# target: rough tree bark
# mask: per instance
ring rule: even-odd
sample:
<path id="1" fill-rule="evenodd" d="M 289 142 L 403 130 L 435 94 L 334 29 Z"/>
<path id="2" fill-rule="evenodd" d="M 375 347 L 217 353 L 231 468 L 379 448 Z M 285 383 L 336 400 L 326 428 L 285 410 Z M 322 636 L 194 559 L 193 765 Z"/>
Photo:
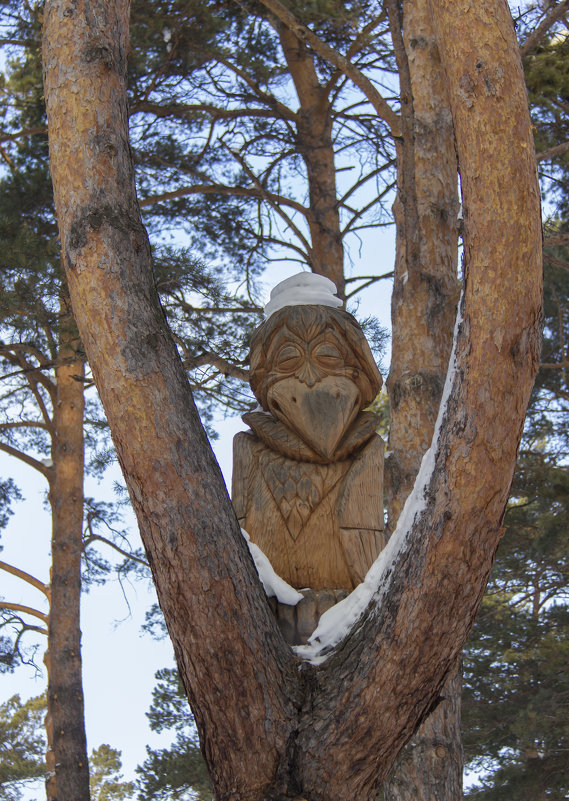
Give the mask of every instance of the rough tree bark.
<path id="1" fill-rule="evenodd" d="M 56 397 L 53 412 L 53 470 L 49 479 L 49 498 L 52 514 L 52 548 L 51 585 L 48 633 L 48 648 L 45 658 L 48 677 L 46 731 L 48 740 L 46 793 L 48 801 L 90 801 L 89 770 L 85 729 L 82 678 L 80 615 L 83 518 L 84 443 L 83 426 L 84 402 L 84 362 L 77 358 L 78 333 L 67 302 L 63 298 L 59 342 L 59 363 L 56 369 Z"/>
<path id="2" fill-rule="evenodd" d="M 440 62 L 427 0 L 403 4 L 405 19 L 399 20 L 399 2 L 390 2 L 390 17 L 401 82 L 403 137 L 398 147 L 398 194 L 394 206 L 397 235 L 392 306 L 392 356 L 387 386 L 390 399 L 391 417 L 386 476 L 388 524 L 392 531 L 414 483 L 423 455 L 430 445 L 450 356 L 459 290 L 457 274 L 458 242 L 456 219 L 458 211 L 458 178 L 453 126 L 446 79 Z"/>
<path id="3" fill-rule="evenodd" d="M 392 308 L 392 360 L 387 385 L 390 399 L 391 417 L 386 477 L 389 529 L 393 531 L 420 467 L 421 461 L 431 442 L 449 360 L 459 291 L 457 272 L 458 242 L 457 228 L 458 178 L 453 125 L 446 81 L 440 60 L 428 0 L 402 3 L 393 0 L 388 5 L 393 40 L 399 68 L 404 134 L 398 148 L 398 195 L 394 207 L 397 231 Z M 460 723 L 460 672 L 457 667 L 445 686 L 440 704 L 402 752 L 384 788 L 385 801 L 458 801 L 462 796 L 462 753 Z"/>
<path id="4" fill-rule="evenodd" d="M 125 78 L 129 4 L 123 0 L 49 0 L 45 6 L 44 61 L 52 170 L 63 252 L 75 314 L 105 409 L 137 516 L 183 680 L 193 707 L 218 799 L 306 799 L 310 801 L 372 799 L 399 751 L 434 703 L 472 624 L 499 539 L 525 410 L 538 361 L 541 284 L 539 197 L 525 89 L 512 25 L 505 2 L 432 0 L 431 8 L 440 30 L 441 59 L 447 75 L 464 189 L 466 285 L 454 370 L 434 452 L 434 465 L 415 513 L 408 515 L 411 535 L 394 534 L 381 589 L 353 629 L 318 668 L 296 658 L 280 636 L 244 545 L 220 474 L 196 414 L 186 378 L 168 332 L 153 286 L 148 242 L 138 214 L 128 142 Z M 507 285 L 503 297 L 495 289 Z"/>

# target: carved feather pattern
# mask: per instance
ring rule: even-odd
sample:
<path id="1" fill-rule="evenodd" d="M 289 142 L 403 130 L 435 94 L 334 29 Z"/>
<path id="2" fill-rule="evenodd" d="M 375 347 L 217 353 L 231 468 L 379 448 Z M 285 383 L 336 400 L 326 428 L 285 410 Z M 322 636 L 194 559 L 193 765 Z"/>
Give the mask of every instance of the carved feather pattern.
<path id="1" fill-rule="evenodd" d="M 290 460 L 273 452 L 264 450 L 260 458 L 260 467 L 265 484 L 273 497 L 292 538 L 297 539 L 313 512 L 341 479 L 350 465 L 344 463 L 332 463 L 328 465 L 319 465 L 316 469 L 314 464 Z"/>

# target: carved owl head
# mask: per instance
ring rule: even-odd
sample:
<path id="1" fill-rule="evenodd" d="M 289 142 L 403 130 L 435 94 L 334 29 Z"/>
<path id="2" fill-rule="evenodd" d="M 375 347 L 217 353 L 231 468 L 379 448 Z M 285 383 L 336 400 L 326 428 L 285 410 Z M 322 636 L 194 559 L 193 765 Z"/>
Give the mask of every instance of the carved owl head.
<path id="1" fill-rule="evenodd" d="M 297 305 L 285 307 L 276 312 L 257 329 L 252 338 L 250 353 L 251 372 L 250 383 L 256 398 L 264 409 L 268 409 L 267 396 L 270 388 L 279 381 L 293 377 L 311 389 L 326 377 L 335 376 L 350 380 L 358 389 L 359 409 L 363 409 L 373 401 L 382 385 L 382 379 L 366 339 L 360 326 L 352 315 L 341 309 L 318 305 Z"/>

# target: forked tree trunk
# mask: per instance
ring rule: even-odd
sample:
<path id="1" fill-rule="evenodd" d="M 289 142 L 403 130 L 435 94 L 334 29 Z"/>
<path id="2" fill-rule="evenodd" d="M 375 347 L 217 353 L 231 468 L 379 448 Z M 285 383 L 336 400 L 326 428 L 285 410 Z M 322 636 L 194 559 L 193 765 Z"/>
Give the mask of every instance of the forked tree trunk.
<path id="1" fill-rule="evenodd" d="M 320 85 L 315 66 L 314 55 L 301 40 L 281 24 L 279 28 L 280 41 L 290 74 L 296 90 L 299 102 L 297 117 L 297 145 L 306 167 L 310 210 L 308 220 L 311 238 L 310 265 L 313 272 L 326 276 L 335 283 L 340 298 L 345 299 L 344 268 L 344 255 L 337 198 L 335 157 L 332 139 L 332 122 L 329 89 Z"/>
<path id="2" fill-rule="evenodd" d="M 452 118 L 446 82 L 440 59 L 427 0 L 405 1 L 401 17 L 397 0 L 390 3 L 390 23 L 399 66 L 405 134 L 398 150 L 399 192 L 395 205 L 397 242 L 392 303 L 392 360 L 388 382 L 391 416 L 386 479 L 389 528 L 393 532 L 400 513 L 411 490 L 423 456 L 431 442 L 449 360 L 458 298 L 457 255 L 458 177 Z M 460 726 L 460 672 L 457 667 L 443 689 L 441 702 L 401 754 L 384 788 L 385 801 L 458 801 L 462 796 L 462 750 Z"/>
<path id="3" fill-rule="evenodd" d="M 83 515 L 84 450 L 83 429 L 84 397 L 84 364 L 77 356 L 78 333 L 67 303 L 63 300 L 60 324 L 59 363 L 56 369 L 57 396 L 53 412 L 55 433 L 53 448 L 54 476 L 50 483 L 49 498 L 52 515 L 52 545 L 51 594 L 48 633 L 48 649 L 45 659 L 48 676 L 46 729 L 48 739 L 46 792 L 48 801 L 89 801 L 90 794 L 82 680 L 80 612 Z"/>
<path id="4" fill-rule="evenodd" d="M 392 541 L 378 590 L 357 624 L 318 667 L 298 660 L 281 638 L 247 552 L 220 473 L 198 420 L 184 371 L 170 337 L 153 286 L 149 248 L 136 203 L 127 129 L 126 62 L 128 3 L 120 1 L 48 0 L 45 7 L 44 62 L 52 171 L 63 252 L 75 313 L 132 499 L 185 686 L 191 700 L 218 801 L 270 801 L 305 798 L 309 801 L 371 801 L 402 747 L 434 704 L 472 625 L 498 543 L 526 407 L 538 362 L 541 281 L 539 197 L 523 74 L 507 6 L 499 0 L 432 0 L 431 8 L 442 34 L 439 44 L 450 90 L 466 208 L 466 290 L 455 360 L 431 469 L 424 472 L 416 506 Z M 497 293 L 507 282 L 508 293 Z"/>

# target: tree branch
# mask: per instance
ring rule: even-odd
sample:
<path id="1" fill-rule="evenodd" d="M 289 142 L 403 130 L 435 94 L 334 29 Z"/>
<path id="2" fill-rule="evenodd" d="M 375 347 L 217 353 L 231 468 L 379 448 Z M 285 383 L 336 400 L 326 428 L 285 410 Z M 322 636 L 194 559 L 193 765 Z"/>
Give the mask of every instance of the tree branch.
<path id="1" fill-rule="evenodd" d="M 544 259 L 547 263 L 557 267 L 567 270 L 569 270 L 569 262 L 564 261 L 551 256 L 546 252 L 544 254 Z"/>
<path id="2" fill-rule="evenodd" d="M 238 379 L 246 383 L 249 381 L 249 369 L 241 368 L 218 355 L 209 351 L 206 351 L 197 356 L 187 356 L 183 359 L 183 363 L 187 370 L 192 370 L 204 366 L 211 366 L 215 368 L 223 375 Z"/>
<path id="3" fill-rule="evenodd" d="M 265 108 L 222 108 L 208 104 L 201 104 L 187 105 L 174 103 L 170 104 L 162 104 L 145 101 L 137 101 L 129 110 L 129 116 L 139 113 L 149 113 L 159 118 L 172 117 L 184 120 L 195 114 L 201 113 L 210 115 L 213 120 L 230 120 L 245 117 L 266 118 L 270 119 L 279 117 L 274 110 Z"/>
<path id="4" fill-rule="evenodd" d="M 569 0 L 563 0 L 549 12 L 536 29 L 526 40 L 520 47 L 520 54 L 523 59 L 534 49 L 539 45 L 549 30 L 569 9 Z"/>
<path id="5" fill-rule="evenodd" d="M 306 253 L 310 258 L 312 251 L 311 245 L 292 219 L 285 213 L 278 203 L 273 200 L 270 192 L 268 192 L 248 165 L 244 158 L 234 151 L 227 145 L 223 143 L 228 152 L 233 156 L 256 186 L 263 197 L 271 206 L 275 212 L 282 218 L 285 223 L 297 237 L 306 250 Z M 305 208 L 305 216 L 310 218 L 310 210 Z"/>
<path id="6" fill-rule="evenodd" d="M 18 459 L 41 473 L 49 481 L 51 480 L 53 473 L 53 468 L 45 466 L 42 462 L 20 451 L 6 443 L 0 442 L 0 450 Z"/>
<path id="7" fill-rule="evenodd" d="M 49 600 L 50 594 L 50 585 L 42 582 L 30 574 L 10 564 L 0 561 L 0 569 L 21 579 L 42 592 Z"/>
<path id="8" fill-rule="evenodd" d="M 226 67 L 242 80 L 256 95 L 262 102 L 266 103 L 269 108 L 272 109 L 281 117 L 292 122 L 296 121 L 296 113 L 287 106 L 272 95 L 262 90 L 258 83 L 251 79 L 246 72 L 219 55 L 218 59 L 219 63 Z M 208 52 L 200 48 L 194 43 L 193 48 L 198 52 L 205 53 Z"/>
<path id="9" fill-rule="evenodd" d="M 49 622 L 49 615 L 45 614 L 34 608 L 19 604 L 6 602 L 0 599 L 0 610 L 3 609 L 19 612 L 30 615 L 39 619 L 47 625 Z"/>
<path id="10" fill-rule="evenodd" d="M 8 422 L 0 424 L 0 431 L 12 429 L 27 428 L 49 430 L 49 426 L 45 423 L 41 421 L 22 421 L 18 422 Z"/>
<path id="11" fill-rule="evenodd" d="M 379 281 L 393 278 L 395 272 L 391 271 L 380 276 L 369 276 L 363 285 L 346 294 L 346 301 L 370 286 Z M 349 281 L 360 280 L 364 280 L 364 278 L 355 278 L 346 280 L 346 284 Z"/>
<path id="12" fill-rule="evenodd" d="M 569 234 L 556 234 L 552 235 L 546 236 L 544 237 L 543 246 L 548 247 L 569 246 Z"/>
<path id="13" fill-rule="evenodd" d="M 537 162 L 539 162 L 555 158 L 558 156 L 562 155 L 569 150 L 569 140 L 560 144 L 540 152 L 536 154 L 536 158 Z"/>
<path id="14" fill-rule="evenodd" d="M 273 203 L 288 206 L 294 209 L 305 216 L 309 216 L 309 209 L 295 201 L 280 195 L 275 194 L 267 190 L 251 187 L 232 187 L 219 184 L 203 185 L 197 184 L 189 187 L 185 187 L 158 195 L 146 197 L 140 201 L 140 206 L 145 207 L 160 202 L 194 194 L 201 194 L 205 195 L 210 194 L 229 195 L 239 197 L 250 197 L 257 199 L 269 200 Z"/>
<path id="15" fill-rule="evenodd" d="M 95 540 L 107 545 L 131 561 L 138 563 L 146 567 L 149 567 L 149 563 L 145 560 L 138 557 L 122 548 L 106 538 L 94 533 L 90 533 L 89 537 L 83 542 L 83 547 L 85 548 Z"/>
<path id="16" fill-rule="evenodd" d="M 12 134 L 0 132 L 0 143 L 8 141 L 14 141 L 25 137 L 32 136 L 40 134 L 45 134 L 47 137 L 47 128 L 43 127 L 36 127 L 21 130 Z"/>
<path id="17" fill-rule="evenodd" d="M 324 42 L 308 28 L 298 22 L 294 15 L 277 0 L 260 0 L 260 3 L 279 19 L 283 23 L 302 41 L 308 44 L 314 52 L 344 74 L 361 90 L 375 110 L 378 116 L 388 124 L 394 137 L 401 136 L 400 119 L 371 82 L 353 63 Z"/>

